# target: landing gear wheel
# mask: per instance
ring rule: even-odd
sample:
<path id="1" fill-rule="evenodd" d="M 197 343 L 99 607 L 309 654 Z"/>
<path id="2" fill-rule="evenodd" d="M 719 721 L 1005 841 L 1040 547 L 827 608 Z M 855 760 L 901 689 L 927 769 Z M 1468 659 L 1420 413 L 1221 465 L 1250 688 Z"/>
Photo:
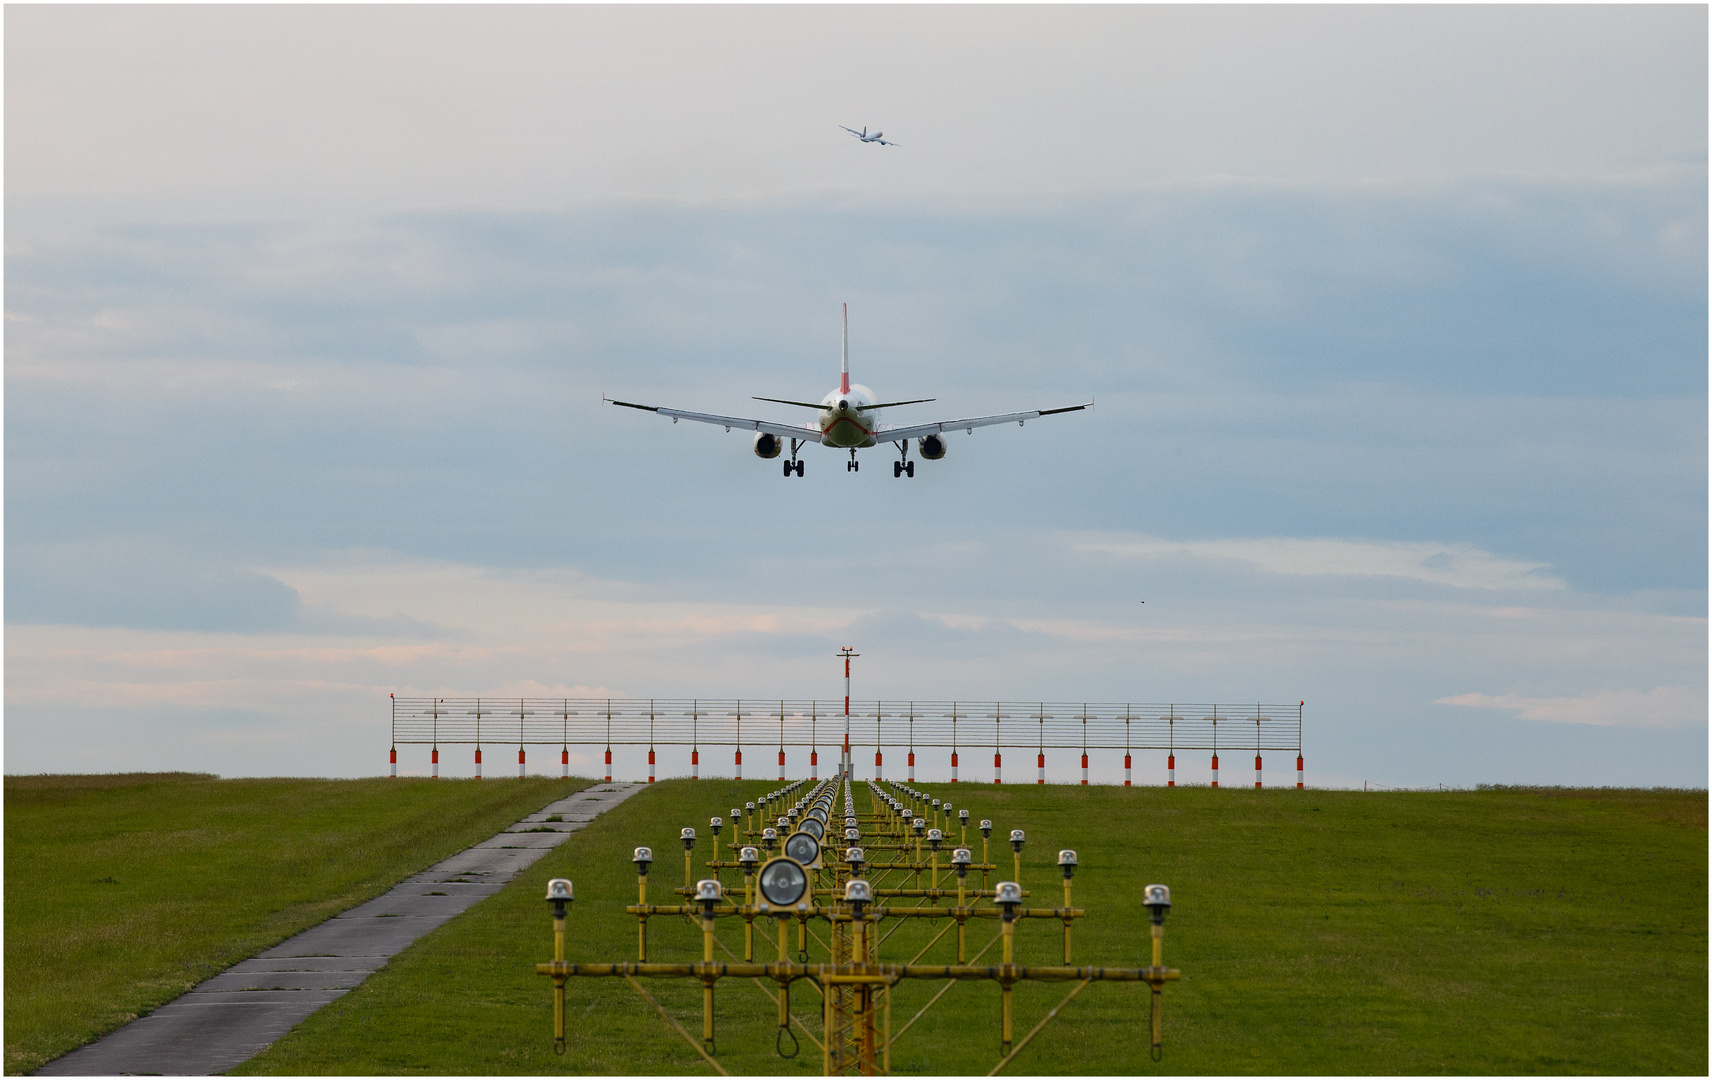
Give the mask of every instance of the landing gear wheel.
<path id="1" fill-rule="evenodd" d="M 900 477 L 903 473 L 904 470 L 902 462 L 894 462 L 894 478 Z"/>
<path id="2" fill-rule="evenodd" d="M 804 465 L 802 461 L 798 460 L 795 464 L 795 473 L 800 479 L 804 474 Z"/>
<path id="3" fill-rule="evenodd" d="M 783 475 L 788 478 L 792 473 L 792 462 L 786 461 L 783 465 Z"/>
<path id="4" fill-rule="evenodd" d="M 913 478 L 915 471 L 915 464 L 913 461 L 904 463 L 904 471 L 909 477 Z"/>

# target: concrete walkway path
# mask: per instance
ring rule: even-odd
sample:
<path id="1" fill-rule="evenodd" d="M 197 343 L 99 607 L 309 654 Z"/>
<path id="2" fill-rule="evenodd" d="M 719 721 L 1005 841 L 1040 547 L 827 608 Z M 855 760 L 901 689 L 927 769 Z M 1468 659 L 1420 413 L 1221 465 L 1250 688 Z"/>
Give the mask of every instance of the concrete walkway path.
<path id="1" fill-rule="evenodd" d="M 495 892 L 584 825 L 647 785 L 601 782 L 546 807 L 491 838 L 409 878 L 381 896 L 330 919 L 220 973 L 185 994 L 104 1037 L 42 1066 L 34 1075 L 207 1075 L 223 1072 L 254 1056 L 323 1006 L 342 996 L 414 941 Z"/>

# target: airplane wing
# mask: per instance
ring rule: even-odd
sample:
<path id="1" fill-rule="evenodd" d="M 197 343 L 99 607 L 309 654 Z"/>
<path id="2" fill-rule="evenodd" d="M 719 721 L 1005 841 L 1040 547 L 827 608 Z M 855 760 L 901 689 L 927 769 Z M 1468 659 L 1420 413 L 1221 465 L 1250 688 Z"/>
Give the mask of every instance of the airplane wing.
<path id="1" fill-rule="evenodd" d="M 864 137 L 864 132 L 858 132 L 843 125 L 838 125 L 844 130 L 860 138 Z"/>
<path id="2" fill-rule="evenodd" d="M 900 144 L 894 142 L 882 139 L 876 139 L 875 141 L 882 145 L 889 146 L 896 146 Z"/>
<path id="3" fill-rule="evenodd" d="M 672 418 L 675 422 L 680 419 L 723 426 L 729 431 L 735 428 L 764 432 L 779 436 L 819 443 L 823 437 L 821 431 L 814 426 L 783 424 L 769 421 L 732 417 L 630 403 L 607 398 L 602 399 L 614 405 L 655 413 Z"/>
<path id="4" fill-rule="evenodd" d="M 975 428 L 1013 422 L 1021 424 L 1030 419 L 1092 408 L 1093 402 L 1081 405 L 1044 410 L 1028 411 L 881 429 L 875 432 L 876 441 L 898 441 L 928 435 L 964 429 L 970 432 Z"/>

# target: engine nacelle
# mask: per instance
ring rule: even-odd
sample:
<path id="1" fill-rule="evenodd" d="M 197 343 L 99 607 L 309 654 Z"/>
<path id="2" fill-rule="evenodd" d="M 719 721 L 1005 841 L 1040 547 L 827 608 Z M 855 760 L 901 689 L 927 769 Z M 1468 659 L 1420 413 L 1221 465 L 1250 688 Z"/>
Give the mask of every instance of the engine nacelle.
<path id="1" fill-rule="evenodd" d="M 754 453 L 759 457 L 765 459 L 775 459 L 781 455 L 783 439 L 775 435 L 765 432 L 759 432 L 754 436 L 753 445 Z"/>
<path id="2" fill-rule="evenodd" d="M 918 439 L 919 456 L 926 460 L 940 460 L 945 456 L 948 446 L 947 439 L 941 434 L 931 434 Z"/>

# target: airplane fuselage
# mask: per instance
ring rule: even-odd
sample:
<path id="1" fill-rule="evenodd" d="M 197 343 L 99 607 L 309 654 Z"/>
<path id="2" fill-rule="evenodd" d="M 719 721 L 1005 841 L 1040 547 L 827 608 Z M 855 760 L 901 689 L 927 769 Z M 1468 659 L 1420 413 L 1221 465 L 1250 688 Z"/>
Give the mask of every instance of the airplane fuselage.
<path id="1" fill-rule="evenodd" d="M 835 389 L 823 397 L 818 414 L 818 425 L 822 433 L 822 444 L 840 448 L 861 448 L 877 445 L 874 433 L 879 424 L 879 411 L 866 407 L 874 404 L 875 396 L 867 387 L 857 384 L 847 384 L 847 389 Z"/>

